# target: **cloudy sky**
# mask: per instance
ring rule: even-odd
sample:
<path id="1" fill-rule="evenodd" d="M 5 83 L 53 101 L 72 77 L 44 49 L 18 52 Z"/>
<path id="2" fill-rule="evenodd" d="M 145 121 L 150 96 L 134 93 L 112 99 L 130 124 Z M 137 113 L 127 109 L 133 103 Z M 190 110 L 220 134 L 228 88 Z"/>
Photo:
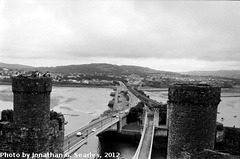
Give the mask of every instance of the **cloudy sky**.
<path id="1" fill-rule="evenodd" d="M 240 69 L 240 3 L 232 1 L 214 1 L 210 2 L 204 1 L 167 1 L 111 0 L 43 0 L 0 0 L 0 62 L 9 63 L 15 63 L 36 66 L 49 66 L 92 63 L 108 63 L 120 65 L 135 65 L 148 67 L 160 70 L 175 71 L 204 70 L 219 70 Z"/>

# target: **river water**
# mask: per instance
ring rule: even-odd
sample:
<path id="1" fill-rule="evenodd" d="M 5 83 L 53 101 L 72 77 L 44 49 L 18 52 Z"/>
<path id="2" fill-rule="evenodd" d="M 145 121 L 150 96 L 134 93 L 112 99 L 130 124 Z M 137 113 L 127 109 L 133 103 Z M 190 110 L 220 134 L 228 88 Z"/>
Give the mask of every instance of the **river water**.
<path id="1" fill-rule="evenodd" d="M 107 103 L 111 100 L 110 93 L 114 90 L 107 88 L 95 88 L 73 87 L 53 87 L 51 95 L 51 109 L 64 114 L 65 119 L 68 123 L 65 128 L 65 135 L 89 123 L 92 119 L 96 118 L 104 111 L 108 109 Z M 138 144 L 136 143 L 124 141 L 99 141 L 98 137 L 93 137 L 87 141 L 87 144 L 82 146 L 70 159 L 87 158 L 94 158 L 93 155 L 100 154 L 105 157 L 109 153 L 117 155 L 116 153 L 119 153 L 121 159 L 130 159 L 134 154 L 137 148 Z M 229 126 L 233 126 L 240 127 L 240 97 L 223 97 L 218 109 L 219 112 L 217 120 L 225 125 Z M 13 96 L 10 85 L 0 85 L 0 111 L 7 109 L 13 109 Z M 167 102 L 167 92 L 145 92 L 153 99 L 158 101 Z M 154 149 L 153 150 L 153 158 L 159 159 L 166 158 L 166 152 Z"/>
<path id="2" fill-rule="evenodd" d="M 225 126 L 234 127 L 232 126 L 239 127 L 240 129 L 240 93 L 221 93 L 221 101 L 218 106 L 218 108 L 217 121 L 221 123 Z M 162 91 L 160 92 L 144 92 L 148 95 L 153 99 L 159 101 L 166 103 L 168 99 L 168 96 L 167 91 Z"/>
<path id="3" fill-rule="evenodd" d="M 74 87 L 53 87 L 51 94 L 51 109 L 58 112 L 63 112 L 65 119 L 68 123 L 65 127 L 65 135 L 66 135 L 77 129 L 86 125 L 92 120 L 97 117 L 103 112 L 108 109 L 108 102 L 113 98 L 109 96 L 113 90 L 109 88 L 96 88 Z M 106 141 L 99 141 L 98 137 L 93 137 L 87 141 L 87 144 L 82 146 L 70 159 L 90 158 L 94 158 L 93 155 L 100 154 L 104 156 L 108 155 L 105 153 L 111 153 L 117 155 L 118 152 L 121 158 L 126 158 L 124 159 L 132 158 L 137 148 L 137 143 L 116 141 L 112 142 Z M 0 85 L 0 111 L 7 109 L 13 109 L 13 96 L 12 89 L 10 85 Z"/>

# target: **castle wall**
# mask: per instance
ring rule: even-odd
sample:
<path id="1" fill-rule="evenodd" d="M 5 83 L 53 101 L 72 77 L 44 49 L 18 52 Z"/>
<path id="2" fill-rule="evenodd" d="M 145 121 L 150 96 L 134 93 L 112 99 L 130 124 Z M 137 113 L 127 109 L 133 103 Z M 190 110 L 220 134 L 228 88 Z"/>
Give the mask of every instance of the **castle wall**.
<path id="1" fill-rule="evenodd" d="M 178 158 L 182 158 L 195 157 L 196 153 L 204 150 L 205 149 L 214 149 L 216 126 L 217 107 L 220 101 L 220 95 L 221 91 L 219 87 L 215 87 L 207 85 L 178 84 L 169 87 L 169 118 L 168 151 L 168 159 Z"/>
<path id="2" fill-rule="evenodd" d="M 240 155 L 240 128 L 224 127 L 224 134 L 223 143 L 223 147 L 225 151 L 235 155 Z"/>
<path id="3" fill-rule="evenodd" d="M 19 76 L 12 79 L 12 90 L 14 94 L 14 111 L 10 110 L 6 110 L 2 111 L 2 118 L 0 121 L 0 152 L 13 153 L 18 153 L 33 154 L 31 153 L 40 154 L 45 154 L 49 153 L 56 154 L 63 154 L 64 134 L 64 117 L 62 114 L 52 111 L 50 113 L 50 93 L 52 89 L 52 81 L 50 77 L 29 77 Z M 40 159 L 47 157 L 36 157 Z M 8 158 L 15 158 L 13 157 L 5 157 Z M 22 156 L 20 158 L 27 158 Z"/>
<path id="4" fill-rule="evenodd" d="M 16 77 L 12 79 L 12 90 L 14 94 L 14 121 L 17 125 L 21 125 L 27 127 L 41 128 L 44 132 L 48 130 L 48 123 L 50 119 L 49 115 L 50 113 L 50 93 L 52 89 L 52 82 L 51 78 L 47 77 L 35 78 Z"/>
<path id="5" fill-rule="evenodd" d="M 13 77 L 12 80 L 12 90 L 14 94 L 14 111 L 13 120 L 16 125 L 30 129 L 35 132 L 36 138 L 33 143 L 29 142 L 36 150 L 32 150 L 37 153 L 40 152 L 47 152 L 49 151 L 47 143 L 48 143 L 48 136 L 50 117 L 50 93 L 52 89 L 52 79 L 49 77 Z"/>
<path id="6" fill-rule="evenodd" d="M 50 119 L 49 136 L 49 151 L 56 154 L 57 153 L 62 153 L 63 155 L 64 137 L 64 118 L 62 114 L 51 111 L 50 114 Z"/>
<path id="7" fill-rule="evenodd" d="M 6 121 L 13 122 L 13 110 L 3 110 L 1 113 L 1 121 Z"/>

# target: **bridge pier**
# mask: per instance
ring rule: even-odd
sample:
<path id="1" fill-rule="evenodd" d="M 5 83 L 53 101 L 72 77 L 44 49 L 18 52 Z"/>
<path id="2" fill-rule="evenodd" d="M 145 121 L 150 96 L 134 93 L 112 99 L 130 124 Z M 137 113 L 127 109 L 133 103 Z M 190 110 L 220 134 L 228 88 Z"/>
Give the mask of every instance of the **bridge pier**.
<path id="1" fill-rule="evenodd" d="M 154 110 L 154 123 L 155 127 L 158 127 L 159 125 L 159 110 L 160 109 L 156 108 Z"/>
<path id="2" fill-rule="evenodd" d="M 166 125 L 168 129 L 169 127 L 169 117 L 170 111 L 169 102 L 167 105 L 166 119 Z"/>
<path id="3" fill-rule="evenodd" d="M 121 117 L 119 115 L 119 122 L 117 124 L 117 132 L 120 133 L 121 133 L 123 125 L 123 122 Z"/>

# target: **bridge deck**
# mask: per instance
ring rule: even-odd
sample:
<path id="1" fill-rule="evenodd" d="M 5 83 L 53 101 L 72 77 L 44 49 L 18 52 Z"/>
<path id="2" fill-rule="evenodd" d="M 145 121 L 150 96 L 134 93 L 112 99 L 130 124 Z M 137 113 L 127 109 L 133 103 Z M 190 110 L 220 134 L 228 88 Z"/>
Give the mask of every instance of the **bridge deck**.
<path id="1" fill-rule="evenodd" d="M 126 117 L 126 114 L 114 113 L 113 115 L 116 117 L 108 116 L 102 117 L 75 131 L 65 136 L 64 141 L 64 147 L 63 147 L 65 155 L 66 154 L 71 154 L 84 144 L 86 143 L 87 139 L 88 139 L 92 136 L 94 136 L 112 126 L 119 122 L 120 117 L 122 119 Z M 124 91 L 126 91 L 127 88 L 123 88 L 127 86 L 122 85 L 118 87 L 117 86 L 114 102 L 114 109 L 119 110 L 119 108 L 124 108 L 126 107 L 128 103 L 121 93 L 119 92 Z M 77 132 L 81 132 L 82 134 L 82 136 L 81 137 L 77 137 L 76 134 Z M 95 131 L 92 131 L 92 129 L 95 129 Z M 120 98 L 120 102 L 119 100 Z"/>
<path id="2" fill-rule="evenodd" d="M 154 133 L 154 121 L 150 119 L 149 119 L 147 124 L 148 124 L 147 128 L 146 129 L 145 135 L 143 141 L 142 146 L 140 150 L 139 157 L 139 159 L 149 159 L 147 158 L 151 157 L 152 142 Z"/>
<path id="3" fill-rule="evenodd" d="M 71 154 L 84 144 L 86 143 L 86 140 L 95 135 L 96 135 L 101 132 L 105 130 L 111 126 L 119 122 L 119 118 L 114 118 L 108 117 L 106 118 L 101 119 L 103 120 L 96 121 L 89 124 L 81 129 L 74 132 L 65 137 L 64 141 L 64 145 L 63 150 L 64 148 L 64 153 Z M 79 131 L 83 133 L 83 137 L 77 137 L 76 134 Z M 97 131 L 92 131 L 93 128 L 97 129 L 95 130 Z M 124 115 L 120 117 L 124 118 L 126 116 Z"/>
<path id="4" fill-rule="evenodd" d="M 77 150 L 81 145 L 85 144 L 87 139 L 105 130 L 111 126 L 119 122 L 120 120 L 118 119 L 126 117 L 126 114 L 116 113 L 114 115 L 119 117 L 115 118 L 112 118 L 112 116 L 104 117 L 89 124 L 77 130 L 66 136 L 65 135 L 64 142 L 64 153 L 71 154 Z M 151 157 L 152 146 L 155 127 L 158 122 L 158 120 L 160 119 L 156 118 L 160 116 L 155 111 L 154 116 L 148 116 L 146 112 L 145 116 L 144 129 L 142 133 L 142 137 L 137 151 L 134 156 L 137 156 L 134 158 L 146 159 L 150 159 Z M 139 93 L 132 89 L 128 89 L 129 91 L 130 97 L 130 101 L 124 101 L 119 92 L 119 91 L 126 90 L 126 86 L 125 89 L 121 83 L 121 86 L 118 88 L 116 90 L 114 105 L 115 110 L 122 110 L 118 108 L 123 108 L 127 106 L 131 108 L 133 102 L 138 102 L 139 98 L 142 101 L 151 108 L 151 107 L 154 108 L 153 104 L 154 105 L 160 107 L 162 106 L 162 104 L 141 95 L 139 95 Z M 84 138 L 79 137 L 75 136 L 78 131 L 82 132 Z M 93 128 L 97 130 L 93 131 Z M 151 102 L 150 104 L 148 103 Z"/>

